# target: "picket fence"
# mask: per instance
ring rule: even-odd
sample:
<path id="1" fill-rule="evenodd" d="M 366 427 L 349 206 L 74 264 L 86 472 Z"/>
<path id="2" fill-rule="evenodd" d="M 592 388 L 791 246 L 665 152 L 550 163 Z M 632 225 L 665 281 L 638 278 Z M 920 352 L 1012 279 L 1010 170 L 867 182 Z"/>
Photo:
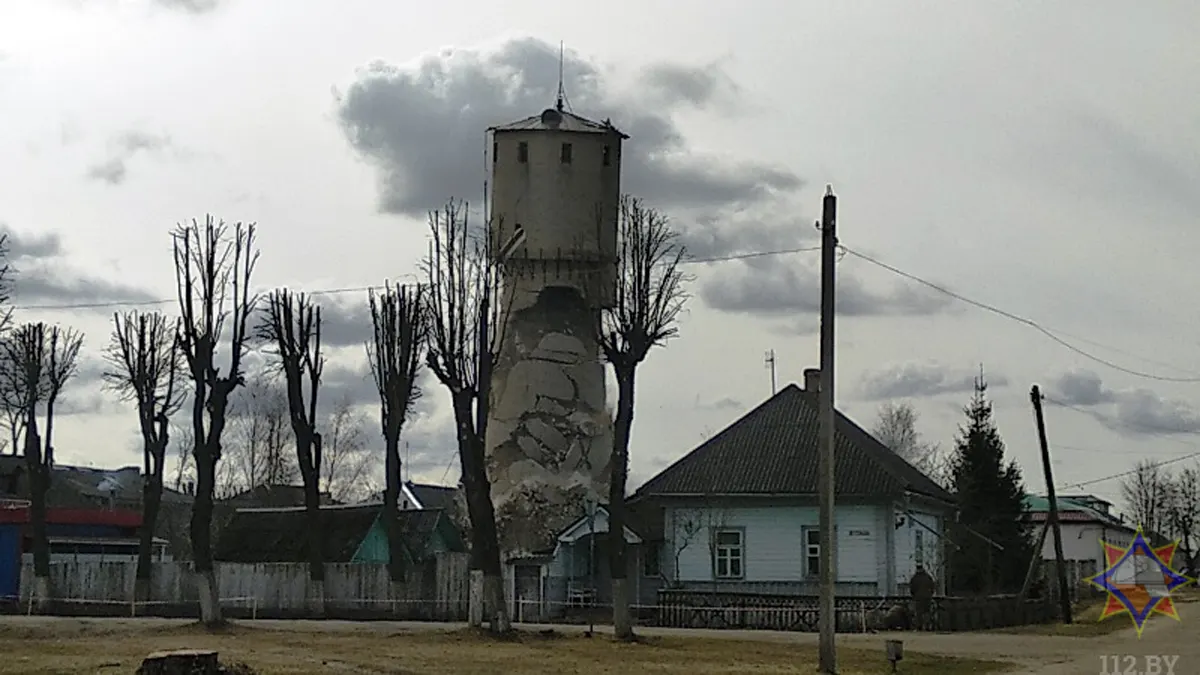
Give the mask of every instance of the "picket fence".
<path id="1" fill-rule="evenodd" d="M 464 553 L 443 553 L 408 570 L 405 581 L 392 584 L 386 564 L 327 564 L 324 588 L 324 617 L 332 618 L 365 619 L 376 618 L 458 621 L 466 619 L 468 598 L 468 557 Z M 197 587 L 190 562 L 154 562 L 149 599 L 134 601 L 136 562 L 67 561 L 51 563 L 51 613 L 81 615 L 195 616 L 198 609 Z M 298 618 L 315 615 L 311 608 L 307 565 L 302 563 L 222 564 L 217 565 L 220 598 L 226 615 L 235 618 Z M 38 612 L 30 594 L 34 588 L 32 564 L 22 566 L 18 611 Z"/>

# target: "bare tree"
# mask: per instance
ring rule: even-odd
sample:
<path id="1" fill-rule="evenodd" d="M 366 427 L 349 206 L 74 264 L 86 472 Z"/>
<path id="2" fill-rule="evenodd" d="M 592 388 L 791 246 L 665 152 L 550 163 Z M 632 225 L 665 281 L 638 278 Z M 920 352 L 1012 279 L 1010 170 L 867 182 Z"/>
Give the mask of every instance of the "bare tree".
<path id="1" fill-rule="evenodd" d="M 1165 511 L 1168 500 L 1168 477 L 1157 464 L 1144 458 L 1137 463 L 1133 472 L 1121 482 L 1121 492 L 1136 523 L 1148 534 L 1160 532 L 1165 520 Z"/>
<path id="2" fill-rule="evenodd" d="M 174 425 L 174 431 L 168 435 L 174 440 L 170 444 L 175 448 L 171 451 L 175 458 L 173 489 L 185 493 L 194 491 L 195 474 L 194 469 L 194 459 L 192 455 L 194 444 L 192 427 L 190 423 L 185 425 Z"/>
<path id="3" fill-rule="evenodd" d="M 20 405 L 10 403 L 6 397 L 0 397 L 0 409 L 4 417 L 4 426 L 8 429 L 10 437 L 6 442 L 13 455 L 19 454 L 23 445 L 26 417 Z"/>
<path id="4" fill-rule="evenodd" d="M 471 547 L 470 562 L 473 604 L 469 608 L 470 624 L 479 625 L 486 610 L 492 631 L 506 633 L 511 627 L 504 596 L 496 522 L 486 464 L 485 447 L 492 369 L 503 338 L 506 314 L 500 310 L 501 267 L 493 254 L 490 235 L 474 236 L 470 233 L 467 205 L 451 200 L 441 212 L 430 213 L 431 244 L 423 266 L 427 279 L 430 336 L 426 363 L 450 393 L 456 428 L 463 487 L 471 526 Z"/>
<path id="5" fill-rule="evenodd" d="M 601 345 L 606 360 L 613 366 L 618 386 L 618 398 L 610 463 L 611 473 L 609 496 L 609 561 L 612 583 L 614 634 L 619 639 L 632 639 L 626 544 L 623 535 L 626 519 L 625 501 L 629 463 L 628 452 L 634 414 L 635 381 L 637 369 L 651 350 L 677 335 L 677 318 L 687 298 L 680 266 L 685 250 L 661 213 L 644 205 L 641 200 L 626 195 L 621 198 L 619 219 L 616 279 L 612 306 L 603 311 Z"/>
<path id="6" fill-rule="evenodd" d="M 365 485 L 378 466 L 379 453 L 367 447 L 366 424 L 363 415 L 355 409 L 348 395 L 339 399 L 323 423 L 321 485 L 323 491 L 327 492 L 334 501 L 347 503 L 360 498 L 367 492 Z"/>
<path id="7" fill-rule="evenodd" d="M 321 346 L 321 310 L 303 293 L 296 294 L 281 288 L 267 297 L 264 321 L 258 326 L 258 335 L 274 347 L 285 379 L 289 420 L 295 439 L 297 458 L 304 489 L 307 520 L 308 554 L 310 589 L 310 609 L 320 614 L 324 614 L 324 590 L 325 570 L 322 552 L 323 532 L 320 504 L 320 484 L 322 461 L 322 439 L 317 430 L 317 419 L 319 391 L 324 362 Z"/>
<path id="8" fill-rule="evenodd" d="M 0 234 L 0 272 L 0 335 L 6 334 L 11 326 L 12 309 L 10 305 L 12 285 L 12 268 L 8 262 L 9 256 L 8 234 Z M 9 431 L 9 449 L 14 456 L 22 452 L 26 417 L 24 408 L 19 401 L 14 403 L 9 395 L 0 395 L 0 409 L 3 413 L 4 425 Z"/>
<path id="9" fill-rule="evenodd" d="M 143 458 L 143 514 L 135 582 L 135 600 L 149 600 L 153 541 L 162 499 L 166 453 L 169 437 L 169 419 L 182 406 L 184 389 L 181 382 L 182 363 L 176 339 L 179 322 L 167 319 L 161 312 L 148 314 L 131 311 L 124 314 L 114 314 L 114 326 L 106 356 L 110 366 L 104 375 L 105 381 L 125 399 L 135 403 L 138 416 Z"/>
<path id="10" fill-rule="evenodd" d="M 242 358 L 248 337 L 247 322 L 255 307 L 258 298 L 250 290 L 251 275 L 259 257 L 255 242 L 255 226 L 237 223 L 231 234 L 224 222 L 218 223 L 209 215 L 202 226 L 194 219 L 190 225 L 180 224 L 173 234 L 174 259 L 181 324 L 179 342 L 193 387 L 192 423 L 195 443 L 193 453 L 197 481 L 190 528 L 195 571 L 198 578 L 201 621 L 210 627 L 223 624 L 212 554 L 212 525 L 217 468 L 222 455 L 222 442 L 230 396 L 244 381 Z M 217 348 L 226 339 L 225 326 L 227 321 L 233 325 L 228 340 L 229 362 L 224 374 L 216 362 Z"/>
<path id="11" fill-rule="evenodd" d="M 417 379 L 428 336 L 429 316 L 424 289 L 420 285 L 410 288 L 387 285 L 380 296 L 372 292 L 369 300 L 373 329 L 372 340 L 366 344 L 369 363 L 381 404 L 381 423 L 385 444 L 385 475 L 384 506 L 389 544 L 389 571 L 393 582 L 403 581 L 405 572 L 398 512 L 401 475 L 400 439 L 402 428 L 420 394 Z"/>
<path id="12" fill-rule="evenodd" d="M 290 426 L 288 396 L 285 383 L 268 379 L 267 373 L 249 380 L 232 399 L 228 414 L 228 437 L 225 463 L 228 469 L 224 478 L 228 489 L 236 491 L 253 489 L 265 485 L 289 485 L 294 483 L 299 473 L 292 452 L 293 440 Z"/>
<path id="13" fill-rule="evenodd" d="M 0 388 L 10 405 L 19 405 L 23 411 L 25 420 L 24 446 L 30 493 L 35 585 L 35 591 L 39 604 L 47 602 L 50 596 L 50 560 L 46 526 L 47 498 L 54 461 L 53 432 L 55 406 L 68 380 L 76 373 L 78 356 L 84 337 L 75 331 L 41 323 L 28 323 L 18 327 L 0 343 Z M 40 407 L 44 412 L 44 438 L 39 434 L 38 413 Z"/>
<path id="14" fill-rule="evenodd" d="M 946 463 L 937 444 L 925 441 L 917 430 L 918 413 L 910 402 L 887 402 L 880 406 L 876 423 L 872 430 L 872 435 L 884 445 L 918 469 L 938 482 L 944 484 Z"/>
<path id="15" fill-rule="evenodd" d="M 1193 466 L 1182 469 L 1176 476 L 1167 480 L 1167 491 L 1163 516 L 1165 533 L 1180 540 L 1181 548 L 1184 553 L 1190 569 L 1192 563 L 1198 524 L 1200 520 L 1200 468 Z"/>

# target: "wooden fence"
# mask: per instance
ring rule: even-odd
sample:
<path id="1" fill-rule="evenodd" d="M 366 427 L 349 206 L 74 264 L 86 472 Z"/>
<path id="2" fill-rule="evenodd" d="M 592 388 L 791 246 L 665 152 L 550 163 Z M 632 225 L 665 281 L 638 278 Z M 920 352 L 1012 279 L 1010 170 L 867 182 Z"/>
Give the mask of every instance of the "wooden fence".
<path id="1" fill-rule="evenodd" d="M 468 595 L 467 555 L 459 553 L 442 553 L 410 570 L 404 583 L 392 584 L 385 564 L 327 564 L 324 588 L 325 618 L 363 619 L 418 619 L 451 621 L 466 620 Z M 166 562 L 154 564 L 149 600 L 133 602 L 136 562 L 54 562 L 51 567 L 51 613 L 79 615 L 197 616 L 198 598 L 195 581 L 189 562 Z M 238 564 L 226 563 L 217 565 L 221 601 L 226 615 L 235 618 L 301 618 L 311 615 L 307 564 L 294 563 Z M 37 610 L 30 598 L 33 581 L 32 565 L 22 567 L 20 605 L 8 609 L 25 612 Z"/>
<path id="2" fill-rule="evenodd" d="M 891 630 L 922 629 L 940 631 L 980 630 L 1055 621 L 1055 606 L 1044 599 L 1019 601 L 1015 596 L 990 596 L 977 598 L 934 597 L 924 626 L 914 626 L 912 601 L 911 597 L 839 597 L 835 599 L 836 631 L 846 633 Z M 659 590 L 659 607 L 650 623 L 664 627 L 758 629 L 810 632 L 818 631 L 819 598 L 812 596 L 796 596 L 673 589 Z"/>

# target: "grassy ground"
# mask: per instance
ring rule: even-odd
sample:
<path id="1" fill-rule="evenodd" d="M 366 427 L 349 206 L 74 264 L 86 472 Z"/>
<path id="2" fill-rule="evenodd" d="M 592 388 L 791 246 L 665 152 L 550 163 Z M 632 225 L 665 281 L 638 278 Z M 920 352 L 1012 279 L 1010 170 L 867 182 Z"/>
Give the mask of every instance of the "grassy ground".
<path id="1" fill-rule="evenodd" d="M 1120 614 L 1099 620 L 1107 600 L 1101 599 L 1091 599 L 1074 607 L 1071 624 L 1056 623 L 1016 627 L 997 630 L 1004 633 L 1019 634 L 1088 637 L 1104 636 L 1134 626 L 1129 614 Z M 1176 593 L 1176 601 L 1180 604 L 1195 602 L 1198 597 L 1186 596 Z M 1150 620 L 1170 620 L 1165 617 L 1157 616 Z"/>
<path id="2" fill-rule="evenodd" d="M 576 673 L 684 673 L 688 675 L 806 673 L 815 672 L 815 651 L 812 647 L 778 642 L 757 642 L 667 637 L 650 638 L 639 644 L 619 644 L 606 637 L 554 634 L 522 633 L 513 640 L 499 641 L 467 631 L 403 633 L 362 632 L 328 633 L 274 630 L 234 626 L 215 635 L 194 627 L 106 630 L 103 620 L 72 622 L 61 627 L 7 627 L 0 619 L 0 674 L 32 675 L 134 672 L 146 654 L 160 649 L 218 649 L 223 663 L 244 662 L 261 675 L 387 673 L 417 675 L 497 673 L 562 675 Z M 1007 664 L 930 656 L 906 653 L 902 673 L 950 675 L 998 673 L 1008 669 Z M 867 652 L 839 648 L 840 671 L 846 675 L 890 672 L 881 647 Z"/>

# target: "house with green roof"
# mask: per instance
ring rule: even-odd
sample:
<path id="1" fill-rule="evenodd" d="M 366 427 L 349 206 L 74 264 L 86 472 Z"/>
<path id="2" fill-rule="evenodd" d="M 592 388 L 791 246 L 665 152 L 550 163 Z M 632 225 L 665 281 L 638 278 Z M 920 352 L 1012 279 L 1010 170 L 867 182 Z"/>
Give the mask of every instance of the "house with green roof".
<path id="1" fill-rule="evenodd" d="M 1115 546 L 1128 547 L 1136 535 L 1136 528 L 1114 513 L 1112 503 L 1093 495 L 1064 495 L 1057 497 L 1063 552 L 1067 568 L 1069 582 L 1073 585 L 1085 583 L 1087 578 L 1105 570 L 1106 561 L 1103 541 Z M 1038 537 L 1047 520 L 1049 512 L 1049 499 L 1041 495 L 1027 495 L 1025 501 L 1034 537 Z M 1055 561 L 1055 548 L 1053 534 L 1048 532 L 1042 541 L 1042 560 Z"/>
<path id="2" fill-rule="evenodd" d="M 819 372 L 806 370 L 804 389 L 792 383 L 650 479 L 629 500 L 645 522 L 659 521 L 661 535 L 643 534 L 648 543 L 657 540 L 658 568 L 672 587 L 736 592 L 817 595 L 821 555 L 818 507 L 819 411 L 817 392 Z M 837 595 L 849 596 L 888 596 L 908 593 L 908 582 L 919 566 L 927 570 L 944 591 L 943 531 L 957 508 L 952 494 L 891 450 L 839 410 L 835 421 L 835 517 Z"/>

